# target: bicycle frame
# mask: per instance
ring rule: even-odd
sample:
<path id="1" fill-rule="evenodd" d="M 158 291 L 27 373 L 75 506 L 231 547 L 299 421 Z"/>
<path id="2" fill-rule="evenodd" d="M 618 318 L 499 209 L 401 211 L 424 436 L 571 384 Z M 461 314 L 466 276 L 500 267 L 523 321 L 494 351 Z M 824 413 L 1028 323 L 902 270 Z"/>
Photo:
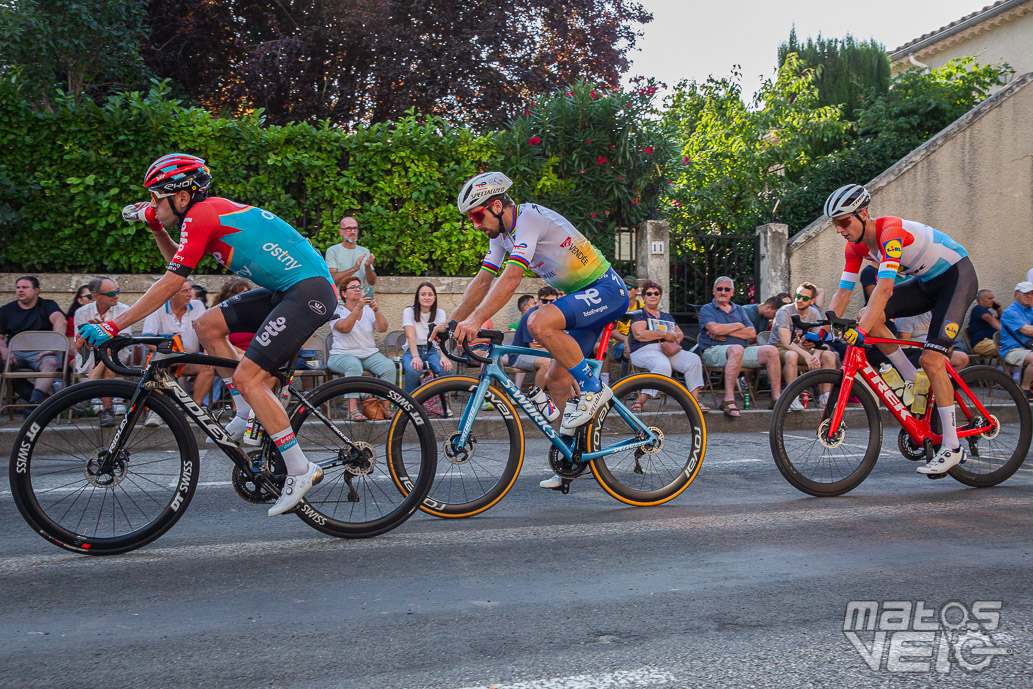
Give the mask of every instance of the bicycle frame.
<path id="1" fill-rule="evenodd" d="M 491 363 L 482 365 L 479 384 L 462 413 L 459 424 L 459 435 L 454 441 L 455 447 L 463 447 L 467 443 L 472 425 L 484 401 L 488 386 L 493 382 L 498 382 L 505 394 L 522 409 L 557 450 L 569 461 L 573 461 L 574 449 L 560 438 L 558 433 L 532 403 L 506 374 L 498 363 L 499 357 L 511 354 L 553 358 L 544 350 L 498 344 L 491 345 L 484 356 L 491 359 Z M 586 462 L 613 454 L 649 445 L 657 440 L 655 434 L 616 397 L 612 401 L 613 409 L 635 430 L 644 435 L 644 439 L 623 441 L 581 455 L 580 461 Z M 601 372 L 603 361 L 599 359 L 588 359 L 588 363 L 597 377 Z"/>
<path id="2" fill-rule="evenodd" d="M 849 345 L 843 365 L 844 378 L 828 430 L 829 437 L 833 436 L 839 429 L 856 376 L 858 372 L 911 437 L 919 442 L 929 439 L 935 444 L 942 442 L 942 435 L 932 432 L 931 421 L 934 405 L 930 403 L 922 418 L 917 418 L 893 392 L 867 359 L 863 346 Z M 949 359 L 945 362 L 947 373 L 964 395 L 955 395 L 955 401 L 967 419 L 971 419 L 973 415 L 965 400 L 972 403 L 976 411 L 986 419 L 993 418 L 951 365 Z M 865 344 L 890 344 L 907 347 L 919 346 L 913 341 L 870 337 L 865 340 Z M 992 428 L 992 424 L 957 431 L 959 439 L 983 434 Z M 929 396 L 932 403 L 935 399 L 930 389 Z"/>

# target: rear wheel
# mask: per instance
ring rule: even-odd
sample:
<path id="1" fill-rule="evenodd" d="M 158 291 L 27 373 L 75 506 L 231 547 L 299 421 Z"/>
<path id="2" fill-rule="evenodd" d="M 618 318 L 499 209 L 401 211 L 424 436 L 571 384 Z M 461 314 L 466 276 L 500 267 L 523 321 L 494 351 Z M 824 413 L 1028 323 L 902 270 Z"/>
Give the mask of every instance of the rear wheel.
<path id="1" fill-rule="evenodd" d="M 106 555 L 126 552 L 150 543 L 171 528 L 187 508 L 197 484 L 199 471 L 196 441 L 182 413 L 160 392 L 149 395 L 134 424 L 122 430 L 120 417 L 112 427 L 102 427 L 92 401 L 111 397 L 114 410 L 127 407 L 138 386 L 125 380 L 84 382 L 59 392 L 39 407 L 26 421 L 15 440 L 10 463 L 10 484 L 17 508 L 33 529 L 55 544 L 68 550 L 95 555 Z M 115 435 L 122 432 L 115 452 L 109 449 Z"/>
<path id="2" fill-rule="evenodd" d="M 411 397 L 395 386 L 371 377 L 352 377 L 327 382 L 311 391 L 304 401 L 292 409 L 291 424 L 300 446 L 310 461 L 320 465 L 325 473 L 322 482 L 311 488 L 296 511 L 300 518 L 314 528 L 330 535 L 345 538 L 370 537 L 385 533 L 405 522 L 416 510 L 430 488 L 436 464 L 436 451 L 433 432 L 425 412 Z M 362 402 L 368 421 L 347 420 L 348 400 L 357 398 Z M 395 488 L 394 466 L 404 467 L 406 490 L 401 492 Z M 382 413 L 384 419 L 371 420 Z"/>
<path id="3" fill-rule="evenodd" d="M 654 444 L 605 456 L 591 461 L 590 466 L 603 489 L 619 501 L 636 506 L 660 505 L 680 495 L 692 482 L 700 469 L 706 449 L 706 428 L 698 404 L 684 387 L 669 377 L 647 373 L 624 377 L 613 386 L 614 397 L 628 406 L 642 393 L 648 394 L 643 410 L 635 414 L 658 438 Z M 588 424 L 588 452 L 595 452 L 618 443 L 634 439 L 638 431 L 613 405 L 604 407 Z"/>
<path id="4" fill-rule="evenodd" d="M 1029 450 L 1033 431 L 1030 406 L 1018 385 L 1004 372 L 990 366 L 974 366 L 962 370 L 958 374 L 992 418 L 987 420 L 964 393 L 956 390 L 956 417 L 959 432 L 993 423 L 995 428 L 980 435 L 961 439 L 968 455 L 966 462 L 950 469 L 948 474 L 960 482 L 975 487 L 984 487 L 998 484 L 1013 475 L 1023 463 Z"/>
<path id="5" fill-rule="evenodd" d="M 820 497 L 841 495 L 858 486 L 868 475 L 874 466 L 881 448 L 882 425 L 877 402 L 857 377 L 851 389 L 853 395 L 861 401 L 861 408 L 849 407 L 843 410 L 842 421 L 834 434 L 829 435 L 829 427 L 843 379 L 842 370 L 819 369 L 801 375 L 783 390 L 772 413 L 769 440 L 776 466 L 789 483 L 803 492 Z M 790 411 L 791 402 L 803 394 L 807 392 L 809 407 L 801 411 Z M 821 385 L 832 384 L 831 392 L 823 409 L 820 404 Z"/>

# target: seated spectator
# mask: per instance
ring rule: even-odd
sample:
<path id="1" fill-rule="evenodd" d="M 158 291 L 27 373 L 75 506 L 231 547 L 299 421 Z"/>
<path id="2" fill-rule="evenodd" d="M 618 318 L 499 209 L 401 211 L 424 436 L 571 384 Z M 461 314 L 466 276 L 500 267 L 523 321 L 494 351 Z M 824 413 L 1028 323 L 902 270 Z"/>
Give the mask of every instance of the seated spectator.
<path id="1" fill-rule="evenodd" d="M 621 318 L 616 322 L 610 336 L 614 342 L 612 353 L 613 359 L 622 363 L 622 378 L 627 372 L 627 364 L 630 360 L 630 353 L 627 347 L 631 318 Z M 629 275 L 623 278 L 628 289 L 629 304 L 628 308 L 629 312 L 643 308 L 644 302 L 639 293 L 639 282 L 637 277 Z"/>
<path id="2" fill-rule="evenodd" d="M 743 307 L 732 302 L 734 283 L 730 277 L 722 276 L 715 280 L 713 290 L 714 300 L 700 308 L 700 335 L 699 340 L 703 363 L 707 366 L 724 369 L 724 398 L 719 406 L 726 416 L 736 419 L 741 415 L 734 398 L 736 381 L 742 368 L 766 368 L 771 386 L 772 406 L 781 392 L 780 360 L 777 349 L 770 345 L 748 346 L 749 339 L 756 337 L 756 330 L 750 322 Z"/>
<path id="3" fill-rule="evenodd" d="M 546 373 L 552 360 L 548 355 L 539 357 L 524 354 L 518 355 L 509 355 L 509 365 L 520 370 L 534 373 L 534 385 L 544 390 L 546 386 Z M 518 323 L 512 344 L 513 346 L 545 350 L 530 334 L 528 324 L 531 314 L 537 311 L 537 305 L 525 312 Z"/>
<path id="4" fill-rule="evenodd" d="M 777 310 L 783 306 L 792 303 L 792 299 L 788 293 L 784 292 L 773 296 L 758 304 L 750 304 L 743 306 L 751 323 L 758 334 L 770 330 L 771 326 L 770 322 Z"/>
<path id="5" fill-rule="evenodd" d="M 533 295 L 522 295 L 518 300 L 517 305 L 520 316 L 517 322 L 512 323 L 507 330 L 513 331 L 516 330 L 521 319 L 528 310 L 537 306 L 537 298 Z"/>
<path id="6" fill-rule="evenodd" d="M 1003 312 L 1000 320 L 1001 326 L 1001 355 L 1005 363 L 1011 366 L 1020 367 L 1020 385 L 1029 401 L 1033 401 L 1033 393 L 1030 386 L 1033 381 L 1033 331 L 1033 283 L 1025 281 L 1015 285 L 1014 300 Z"/>
<path id="7" fill-rule="evenodd" d="M 250 290 L 254 287 L 248 280 L 238 277 L 234 277 L 223 283 L 217 296 L 215 297 L 214 306 L 217 306 L 237 295 Z M 254 336 L 254 333 L 242 333 L 231 332 L 229 336 L 230 343 L 242 354 L 246 350 Z"/>
<path id="8" fill-rule="evenodd" d="M 74 361 L 75 353 L 74 344 L 77 334 L 75 330 L 74 316 L 77 310 L 88 303 L 93 300 L 93 295 L 90 293 L 88 285 L 82 285 L 77 289 L 76 294 L 66 313 L 67 324 L 66 335 L 69 339 L 69 363 L 74 366 Z"/>
<path id="9" fill-rule="evenodd" d="M 39 280 L 33 276 L 22 276 L 15 281 L 16 300 L 0 307 L 0 360 L 6 365 L 12 356 L 7 347 L 9 340 L 21 332 L 34 331 L 52 331 L 64 334 L 67 329 L 67 321 L 58 304 L 52 300 L 39 298 Z M 42 373 L 53 373 L 61 369 L 62 364 L 61 357 L 57 351 L 47 350 L 13 352 L 13 366 L 18 369 L 25 369 Z M 50 393 L 55 379 L 51 378 L 32 379 L 31 391 L 27 382 L 24 388 L 14 388 L 20 396 L 27 399 L 30 404 L 37 405 Z"/>
<path id="10" fill-rule="evenodd" d="M 921 314 L 910 317 L 899 317 L 894 320 L 899 339 L 923 343 L 927 341 L 929 327 L 932 317 L 932 310 Z M 969 356 L 957 342 L 949 351 L 949 361 L 957 371 L 969 365 Z M 922 352 L 922 347 L 906 347 L 902 350 L 916 368 L 920 368 L 919 360 Z"/>
<path id="11" fill-rule="evenodd" d="M 193 298 L 194 293 L 190 280 L 184 280 L 183 286 L 163 307 L 156 310 L 145 318 L 141 327 L 143 336 L 180 337 L 184 352 L 197 353 L 201 349 L 194 327 L 194 322 L 207 311 L 201 301 Z M 213 387 L 215 370 L 213 366 L 194 364 L 186 364 L 183 369 L 180 377 L 195 376 L 192 399 L 200 406 Z M 145 419 L 145 426 L 154 427 L 161 424 L 161 418 L 152 410 Z"/>
<path id="12" fill-rule="evenodd" d="M 1002 312 L 1002 307 L 995 299 L 993 292 L 987 289 L 982 289 L 976 295 L 976 305 L 971 309 L 968 328 L 969 340 L 974 354 L 985 357 L 999 357 L 999 351 L 993 340 L 994 335 L 1001 330 L 1000 320 Z"/>
<path id="13" fill-rule="evenodd" d="M 806 322 L 816 322 L 824 319 L 815 304 L 819 290 L 813 283 L 803 282 L 796 290 L 794 302 L 781 307 L 774 316 L 769 344 L 777 348 L 783 365 L 782 369 L 783 383 L 787 385 L 797 378 L 801 369 L 805 371 L 823 368 L 837 368 L 838 358 L 835 352 L 827 349 L 817 349 L 814 341 L 803 337 L 804 333 L 793 326 L 792 317 L 796 315 Z M 818 403 L 823 409 L 830 389 L 830 385 L 823 385 Z M 799 411 L 805 408 L 798 398 L 791 401 L 789 411 Z M 809 331 L 817 333 L 820 328 L 813 328 Z"/>
<path id="14" fill-rule="evenodd" d="M 429 335 L 436 324 L 447 322 L 446 312 L 438 307 L 436 290 L 430 282 L 423 282 L 418 287 L 414 297 L 413 305 L 405 308 L 402 315 L 402 323 L 406 338 L 406 348 L 402 357 L 402 366 L 404 373 L 404 387 L 407 392 L 415 390 L 420 384 L 420 377 L 426 363 L 436 376 L 452 370 L 452 362 L 446 358 L 442 359 L 437 342 L 429 342 Z"/>
<path id="15" fill-rule="evenodd" d="M 129 306 L 119 303 L 120 289 L 114 281 L 105 277 L 96 277 L 87 284 L 94 299 L 76 311 L 74 319 L 76 333 L 85 323 L 97 323 L 112 320 L 122 313 L 128 310 Z M 93 351 L 85 354 L 82 346 L 86 343 L 81 341 L 79 352 L 81 363 L 76 369 L 77 373 L 88 372 L 88 380 L 116 377 L 103 363 L 93 361 Z M 102 408 L 99 415 L 99 427 L 113 427 L 115 423 L 115 414 L 111 398 L 102 398 Z M 120 335 L 132 335 L 132 327 L 121 330 Z"/>
<path id="16" fill-rule="evenodd" d="M 197 285 L 192 285 L 192 299 L 198 301 L 207 309 L 209 307 L 208 300 L 208 292 L 203 286 Z"/>
<path id="17" fill-rule="evenodd" d="M 333 336 L 331 351 L 327 363 L 328 369 L 345 376 L 359 376 L 366 369 L 382 380 L 393 383 L 396 373 L 394 363 L 379 351 L 375 342 L 375 332 L 386 332 L 388 328 L 387 319 L 380 311 L 372 297 L 364 296 L 360 279 L 353 276 L 344 281 L 343 299 L 336 309 L 331 324 Z M 364 421 L 368 418 L 358 409 L 358 396 L 350 393 L 347 397 L 348 410 L 347 418 L 352 421 Z"/>
<path id="18" fill-rule="evenodd" d="M 642 313 L 631 320 L 629 344 L 631 363 L 652 373 L 669 376 L 674 369 L 684 374 L 687 387 L 694 398 L 699 402 L 699 393 L 703 385 L 703 367 L 699 356 L 682 348 L 681 343 L 684 335 L 669 312 L 661 312 L 659 307 L 662 294 L 662 286 L 651 280 L 645 280 L 641 284 L 644 301 Z M 631 411 L 640 412 L 648 397 L 656 397 L 657 390 L 644 390 L 632 404 Z M 701 411 L 710 411 L 707 406 L 700 404 Z"/>

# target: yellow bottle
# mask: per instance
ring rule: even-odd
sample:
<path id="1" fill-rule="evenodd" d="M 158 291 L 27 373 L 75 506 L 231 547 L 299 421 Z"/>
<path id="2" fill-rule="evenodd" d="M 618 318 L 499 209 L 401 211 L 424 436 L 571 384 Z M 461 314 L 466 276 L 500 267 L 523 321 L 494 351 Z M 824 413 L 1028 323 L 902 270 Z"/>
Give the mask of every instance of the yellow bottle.
<path id="1" fill-rule="evenodd" d="M 911 412 L 917 416 L 924 415 L 927 409 L 928 403 L 929 381 L 927 374 L 923 371 L 919 371 L 916 376 L 914 386 L 914 402 L 911 407 Z"/>

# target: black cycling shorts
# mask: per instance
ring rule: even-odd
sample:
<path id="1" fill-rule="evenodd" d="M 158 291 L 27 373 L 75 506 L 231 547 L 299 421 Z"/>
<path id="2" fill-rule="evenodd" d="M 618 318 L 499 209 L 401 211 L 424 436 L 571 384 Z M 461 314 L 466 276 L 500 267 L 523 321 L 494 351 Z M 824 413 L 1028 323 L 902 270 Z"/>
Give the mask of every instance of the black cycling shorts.
<path id="1" fill-rule="evenodd" d="M 914 316 L 933 311 L 924 348 L 946 354 L 960 333 L 964 316 L 978 289 L 977 276 L 969 257 L 964 257 L 942 274 L 926 282 L 913 278 L 896 285 L 885 309 L 887 319 L 905 316 Z"/>
<path id="2" fill-rule="evenodd" d="M 231 332 L 256 333 L 244 355 L 269 373 L 274 373 L 299 352 L 304 343 L 317 329 L 331 318 L 337 305 L 337 298 L 332 285 L 326 278 L 316 276 L 301 281 L 281 292 L 260 288 L 241 293 L 218 305 Z"/>

